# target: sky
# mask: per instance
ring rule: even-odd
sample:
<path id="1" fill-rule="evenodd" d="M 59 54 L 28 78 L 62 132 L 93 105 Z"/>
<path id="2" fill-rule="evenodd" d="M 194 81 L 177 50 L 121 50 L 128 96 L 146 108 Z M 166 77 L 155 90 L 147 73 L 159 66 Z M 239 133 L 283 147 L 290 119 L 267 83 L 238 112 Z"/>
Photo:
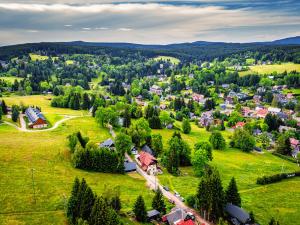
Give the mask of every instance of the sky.
<path id="1" fill-rule="evenodd" d="M 21 43 L 74 41 L 105 42 L 125 42 L 147 44 L 161 44 L 202 41 L 246 42 L 265 41 L 300 35 L 300 0 L 271 0 L 261 1 L 253 0 L 249 1 L 241 0 L 191 0 L 187 1 L 179 0 L 154 0 L 150 1 L 140 0 L 64 0 L 0 0 L 0 45 L 7 45 Z"/>

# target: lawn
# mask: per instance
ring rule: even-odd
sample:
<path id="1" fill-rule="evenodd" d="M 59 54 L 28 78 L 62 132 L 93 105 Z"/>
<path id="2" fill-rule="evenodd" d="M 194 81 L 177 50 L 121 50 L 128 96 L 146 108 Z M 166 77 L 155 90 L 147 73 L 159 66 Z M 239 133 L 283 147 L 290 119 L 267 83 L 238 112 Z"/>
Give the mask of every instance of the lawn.
<path id="1" fill-rule="evenodd" d="M 154 58 L 153 59 L 157 61 L 161 60 L 165 61 L 169 61 L 173 64 L 176 65 L 180 63 L 180 60 L 174 57 L 168 56 L 158 56 Z"/>
<path id="2" fill-rule="evenodd" d="M 265 65 L 261 65 L 249 66 L 249 70 L 240 72 L 238 73 L 242 76 L 255 73 L 263 75 L 266 74 L 270 74 L 274 72 L 281 73 L 282 73 L 285 71 L 290 72 L 294 70 L 298 71 L 299 73 L 300 69 L 300 64 L 288 63 L 283 63 L 281 64 Z"/>
<path id="3" fill-rule="evenodd" d="M 299 169 L 295 164 L 281 159 L 268 152 L 263 154 L 257 153 L 245 153 L 236 149 L 227 148 L 223 151 L 213 150 L 213 160 L 210 164 L 218 169 L 220 173 L 223 182 L 223 186 L 227 188 L 230 178 L 234 176 L 237 182 L 243 201 L 243 207 L 249 211 L 253 211 L 262 224 L 266 224 L 270 217 L 274 216 L 279 218 L 282 224 L 291 225 L 300 220 L 299 205 L 295 200 L 300 198 L 300 179 L 291 179 L 287 181 L 265 186 L 256 185 L 256 179 L 260 176 L 279 173 L 283 170 L 285 172 L 291 172 Z M 195 177 L 193 171 L 192 167 L 181 168 L 182 175 L 178 177 L 174 177 L 166 172 L 158 177 L 163 185 L 168 185 L 172 190 L 176 190 L 185 197 L 196 193 L 197 187 L 199 182 L 199 178 Z M 182 134 L 182 138 L 187 141 L 192 149 L 194 144 L 200 140 L 207 141 L 210 135 L 204 128 L 198 128 L 193 123 L 191 135 Z M 167 141 L 171 138 L 173 131 L 165 129 L 163 130 L 156 130 L 152 133 L 160 133 L 163 137 L 163 142 L 165 149 L 167 146 Z M 231 135 L 229 131 L 222 132 L 228 143 Z"/>
<path id="4" fill-rule="evenodd" d="M 13 84 L 15 80 L 20 81 L 24 78 L 22 78 L 14 76 L 3 76 L 5 77 L 0 77 L 0 80 L 3 80 L 12 84 Z"/>
<path id="5" fill-rule="evenodd" d="M 1 99 L 5 100 L 6 104 L 10 106 L 14 104 L 18 105 L 22 103 L 25 105 L 32 105 L 40 107 L 42 112 L 45 116 L 46 118 L 52 125 L 59 120 L 60 120 L 66 115 L 81 116 L 86 115 L 89 113 L 87 111 L 79 110 L 75 110 L 64 108 L 57 108 L 51 107 L 51 99 L 54 97 L 50 95 L 33 95 L 29 96 L 16 96 L 4 97 Z"/>
<path id="6" fill-rule="evenodd" d="M 49 57 L 48 56 L 44 56 L 37 54 L 30 53 L 29 55 L 32 61 L 38 61 L 36 60 L 41 61 L 43 61 L 48 59 Z"/>
<path id="7" fill-rule="evenodd" d="M 100 195 L 105 187 L 109 187 L 120 186 L 123 209 L 122 210 L 126 212 L 131 210 L 137 195 L 142 194 L 146 201 L 147 206 L 150 207 L 153 192 L 147 191 L 145 181 L 138 175 L 133 176 L 129 175 L 107 174 L 85 171 L 73 168 L 70 161 L 70 154 L 67 145 L 66 137 L 73 132 L 80 130 L 85 136 L 89 136 L 93 142 L 100 142 L 110 137 L 109 132 L 105 129 L 99 128 L 94 119 L 90 117 L 84 117 L 67 121 L 53 131 L 36 133 L 21 132 L 10 126 L 4 124 L 0 125 L 0 220 L 0 224 L 29 224 L 27 225 L 43 224 L 66 224 L 65 209 L 67 199 L 70 193 L 73 181 L 76 176 L 80 178 L 84 177 L 95 192 Z M 34 168 L 34 177 L 36 196 L 36 204 L 34 201 L 31 172 Z M 129 224 L 133 224 L 126 220 Z"/>

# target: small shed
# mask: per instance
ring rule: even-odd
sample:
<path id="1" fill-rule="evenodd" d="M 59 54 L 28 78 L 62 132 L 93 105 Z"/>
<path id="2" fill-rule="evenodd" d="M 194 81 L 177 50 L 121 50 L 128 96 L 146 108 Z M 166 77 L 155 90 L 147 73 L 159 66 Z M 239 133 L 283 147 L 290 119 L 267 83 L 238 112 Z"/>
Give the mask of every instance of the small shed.
<path id="1" fill-rule="evenodd" d="M 136 171 L 136 163 L 132 162 L 124 162 L 124 171 L 127 172 L 132 172 Z"/>
<path id="2" fill-rule="evenodd" d="M 148 221 L 160 219 L 160 212 L 154 209 L 155 210 L 148 211 L 147 214 L 147 219 Z"/>
<path id="3" fill-rule="evenodd" d="M 225 208 L 225 212 L 233 219 L 239 220 L 237 221 L 242 225 L 250 223 L 251 221 L 250 215 L 245 211 L 241 208 L 233 204 L 228 203 Z"/>

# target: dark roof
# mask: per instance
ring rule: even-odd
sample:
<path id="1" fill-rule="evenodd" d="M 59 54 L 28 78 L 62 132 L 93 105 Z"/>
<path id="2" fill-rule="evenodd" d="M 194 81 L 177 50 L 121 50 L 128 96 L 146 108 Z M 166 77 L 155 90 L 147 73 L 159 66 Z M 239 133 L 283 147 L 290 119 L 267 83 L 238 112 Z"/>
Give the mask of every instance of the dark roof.
<path id="1" fill-rule="evenodd" d="M 147 145 L 144 145 L 141 149 L 141 150 L 150 154 L 153 156 L 154 156 L 153 150 Z"/>
<path id="2" fill-rule="evenodd" d="M 256 146 L 255 145 L 253 149 L 256 151 L 261 152 L 262 150 L 262 149 Z"/>
<path id="3" fill-rule="evenodd" d="M 114 145 L 114 143 L 112 139 L 108 139 L 106 140 L 100 144 L 100 147 L 113 147 Z"/>
<path id="4" fill-rule="evenodd" d="M 225 211 L 231 216 L 235 218 L 240 222 L 242 223 L 246 223 L 250 221 L 250 217 L 248 213 L 246 212 L 241 208 L 235 205 L 231 204 L 228 203 L 225 208 Z"/>
<path id="5" fill-rule="evenodd" d="M 26 115 L 30 123 L 34 123 L 40 118 L 45 121 L 46 121 L 46 120 L 42 113 L 36 108 L 28 107 L 25 112 Z"/>
<path id="6" fill-rule="evenodd" d="M 179 208 L 176 209 L 168 214 L 167 216 L 166 214 L 167 220 L 170 223 L 168 224 L 173 224 L 174 222 L 186 219 L 187 215 L 185 211 L 183 209 Z"/>
<path id="7" fill-rule="evenodd" d="M 156 217 L 160 215 L 160 212 L 154 209 L 155 210 L 148 211 L 147 213 L 147 217 L 150 218 Z"/>
<path id="8" fill-rule="evenodd" d="M 124 170 L 125 172 L 129 172 L 136 171 L 136 163 L 132 162 L 124 162 Z"/>

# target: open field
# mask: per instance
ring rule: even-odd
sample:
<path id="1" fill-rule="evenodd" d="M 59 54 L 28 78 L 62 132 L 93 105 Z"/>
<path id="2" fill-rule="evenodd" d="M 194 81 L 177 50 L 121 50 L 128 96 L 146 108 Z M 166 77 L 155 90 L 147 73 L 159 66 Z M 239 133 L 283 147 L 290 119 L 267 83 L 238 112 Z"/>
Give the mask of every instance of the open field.
<path id="1" fill-rule="evenodd" d="M 281 63 L 283 64 L 265 65 L 261 65 L 249 66 L 249 70 L 247 71 L 245 71 L 239 72 L 239 75 L 244 76 L 246 75 L 255 73 L 263 75 L 266 74 L 270 74 L 274 72 L 281 73 L 286 72 L 284 71 L 290 72 L 295 70 L 299 72 L 300 70 L 300 64 L 288 63 Z"/>
<path id="2" fill-rule="evenodd" d="M 7 76 L 1 77 L 0 75 L 0 80 L 3 80 L 12 84 L 13 84 L 15 80 L 20 81 L 24 78 L 22 78 L 13 76 Z"/>
<path id="3" fill-rule="evenodd" d="M 286 172 L 292 172 L 299 169 L 296 164 L 283 160 L 266 151 L 264 154 L 256 153 L 245 153 L 239 150 L 228 148 L 222 151 L 220 150 L 213 150 L 213 160 L 210 164 L 219 170 L 223 182 L 223 186 L 226 188 L 232 176 L 235 176 L 243 202 L 243 206 L 248 212 L 252 210 L 263 225 L 267 223 L 270 217 L 274 216 L 280 220 L 282 224 L 291 225 L 300 220 L 299 208 L 294 205 L 299 204 L 294 200 L 300 197 L 300 178 L 292 179 L 282 182 L 270 185 L 262 186 L 256 184 L 256 178 L 260 176 L 280 173 L 282 169 Z M 192 167 L 181 168 L 182 176 L 175 177 L 167 173 L 159 176 L 161 183 L 168 186 L 173 190 L 177 191 L 185 197 L 192 194 L 195 194 L 199 183 L 199 178 L 195 177 L 193 171 Z M 203 128 L 199 128 L 192 124 L 192 131 L 190 135 L 181 134 L 183 138 L 187 141 L 192 149 L 194 144 L 199 141 L 208 141 L 210 134 Z M 163 137 L 164 148 L 167 148 L 167 142 L 171 137 L 174 131 L 163 129 L 165 130 L 155 130 L 154 133 L 160 133 Z M 228 131 L 223 132 L 223 135 L 227 141 L 232 134 Z M 289 218 L 288 220 L 284 218 Z"/>
<path id="4" fill-rule="evenodd" d="M 46 56 L 44 56 L 37 54 L 30 53 L 29 55 L 32 61 L 37 61 L 37 60 L 41 61 L 46 60 L 50 57 Z"/>
<path id="5" fill-rule="evenodd" d="M 173 64 L 176 65 L 180 63 L 180 60 L 174 57 L 168 56 L 158 56 L 154 58 L 153 59 L 157 61 L 159 60 L 168 61 L 169 61 Z"/>
<path id="6" fill-rule="evenodd" d="M 80 178 L 84 177 L 95 192 L 99 194 L 104 190 L 105 186 L 112 187 L 119 185 L 121 189 L 121 196 L 123 207 L 123 211 L 130 211 L 136 198 L 139 194 L 143 195 L 149 208 L 152 197 L 152 192 L 146 191 L 146 185 L 144 180 L 137 175 L 133 176 L 128 175 L 106 174 L 79 170 L 72 167 L 70 160 L 70 154 L 67 145 L 66 137 L 70 134 L 79 130 L 85 135 L 89 136 L 93 142 L 100 142 L 110 137 L 108 130 L 99 128 L 93 118 L 89 117 L 84 117 L 67 121 L 55 130 L 47 132 L 35 133 L 20 132 L 14 128 L 4 124 L 0 125 L 0 190 L 2 194 L 0 196 L 0 224 L 26 224 L 30 225 L 39 224 L 41 220 L 45 224 L 66 224 L 66 218 L 64 212 L 66 201 L 70 193 L 73 181 L 76 176 Z M 34 178 L 36 194 L 36 204 L 34 201 L 31 173 L 31 169 L 34 169 Z"/>

